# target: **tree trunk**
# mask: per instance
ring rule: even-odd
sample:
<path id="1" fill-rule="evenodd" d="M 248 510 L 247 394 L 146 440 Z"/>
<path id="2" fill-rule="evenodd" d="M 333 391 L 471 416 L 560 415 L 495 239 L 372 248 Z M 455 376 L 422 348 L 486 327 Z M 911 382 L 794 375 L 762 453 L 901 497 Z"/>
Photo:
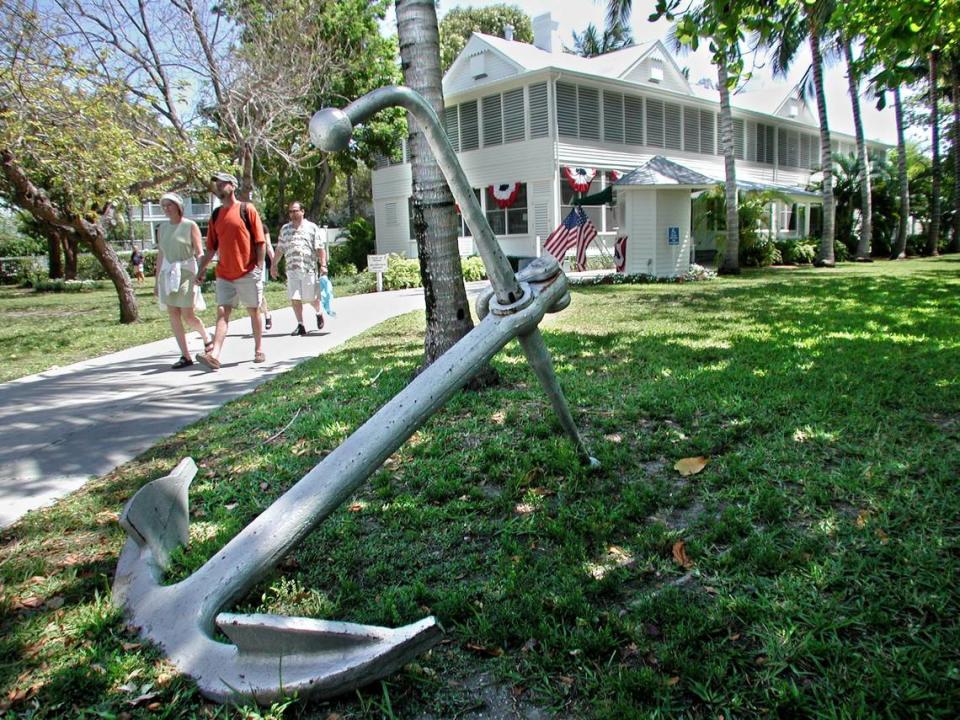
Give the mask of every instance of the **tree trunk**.
<path id="1" fill-rule="evenodd" d="M 898 175 L 900 194 L 900 215 L 898 224 L 897 241 L 891 253 L 891 260 L 904 259 L 906 255 L 906 247 L 910 207 L 909 182 L 907 167 L 905 137 L 905 129 L 901 96 L 899 86 L 893 90 L 897 133 Z"/>
<path id="2" fill-rule="evenodd" d="M 77 278 L 78 270 L 78 239 L 72 234 L 65 234 L 62 239 L 62 244 L 65 260 L 65 279 L 72 280 Z"/>
<path id="3" fill-rule="evenodd" d="M 287 165 L 282 163 L 278 173 L 278 197 L 277 220 L 277 228 L 281 228 L 288 220 L 286 193 L 288 170 Z"/>
<path id="4" fill-rule="evenodd" d="M 733 132 L 733 122 L 730 101 L 730 92 L 727 68 L 722 63 L 718 65 L 718 88 L 720 96 L 720 140 L 724 158 L 725 178 L 726 228 L 726 240 L 724 256 L 718 270 L 719 274 L 739 274 L 739 216 L 738 211 L 734 137 Z"/>
<path id="5" fill-rule="evenodd" d="M 115 286 L 118 295 L 121 323 L 132 323 L 138 319 L 138 308 L 131 280 L 112 248 L 106 241 L 105 231 L 102 222 L 94 223 L 77 216 L 65 217 L 62 211 L 52 203 L 45 191 L 35 186 L 17 162 L 15 157 L 9 149 L 0 149 L 0 170 L 11 188 L 16 205 L 31 213 L 40 224 L 57 226 L 74 235 L 79 241 L 88 246 L 104 267 Z"/>
<path id="6" fill-rule="evenodd" d="M 951 67 L 952 100 L 953 114 L 953 143 L 954 177 L 953 198 L 954 202 L 953 233 L 951 248 L 951 252 L 960 252 L 960 55 L 955 54 Z"/>
<path id="7" fill-rule="evenodd" d="M 853 64 L 854 59 L 850 41 L 844 41 L 844 48 L 847 64 L 848 87 L 851 99 L 858 156 L 858 169 L 860 176 L 861 208 L 861 230 L 855 260 L 868 263 L 871 259 L 872 231 L 872 200 L 869 161 L 864 135 L 859 95 L 859 82 L 854 73 Z"/>
<path id="8" fill-rule="evenodd" d="M 930 118 L 932 138 L 932 167 L 931 214 L 929 232 L 925 252 L 927 256 L 937 256 L 938 252 L 941 217 L 941 177 L 937 80 L 939 52 L 934 49 L 929 56 L 930 110 L 931 114 Z"/>
<path id="9" fill-rule="evenodd" d="M 414 223 L 426 309 L 425 351 L 422 369 L 428 366 L 474 327 L 464 285 L 457 238 L 458 234 L 454 200 L 445 179 L 430 150 L 421 128 L 411 115 L 408 120 L 409 129 L 408 146 L 412 170 Z M 439 117 L 443 116 L 444 106 L 442 94 L 438 27 L 434 0 L 396 0 L 396 10 L 401 61 L 405 84 L 425 97 Z M 495 373 L 489 365 L 478 372 L 491 380 Z"/>
<path id="10" fill-rule="evenodd" d="M 61 238 L 50 229 L 45 229 L 43 234 L 46 236 L 48 248 L 48 277 L 52 279 L 64 278 L 64 272 L 63 257 L 61 247 Z"/>
<path id="11" fill-rule="evenodd" d="M 313 191 L 308 216 L 313 222 L 317 222 L 321 215 L 323 202 L 333 183 L 334 177 L 333 171 L 328 161 L 324 159 L 325 160 L 315 167 Z"/>
<path id="12" fill-rule="evenodd" d="M 821 170 L 823 177 L 823 202 L 822 235 L 819 252 L 815 265 L 821 267 L 835 267 L 834 241 L 835 229 L 835 204 L 833 190 L 832 151 L 823 80 L 823 60 L 820 45 L 820 30 L 815 19 L 813 5 L 806 5 L 807 11 L 814 83 L 818 109 L 821 149 Z"/>
<path id="13" fill-rule="evenodd" d="M 253 169 L 254 161 L 252 148 L 246 142 L 242 147 L 241 155 L 242 165 L 242 175 L 240 179 L 241 185 L 237 193 L 237 198 L 242 201 L 251 202 L 254 185 L 253 178 Z"/>

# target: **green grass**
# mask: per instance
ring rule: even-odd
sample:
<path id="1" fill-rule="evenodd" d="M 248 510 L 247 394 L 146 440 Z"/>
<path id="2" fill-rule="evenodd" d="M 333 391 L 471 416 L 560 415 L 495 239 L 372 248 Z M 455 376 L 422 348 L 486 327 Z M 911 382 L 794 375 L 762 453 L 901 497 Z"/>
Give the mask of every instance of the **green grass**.
<path id="1" fill-rule="evenodd" d="M 167 313 L 160 310 L 153 295 L 153 277 L 142 287 L 135 288 L 141 318 L 137 323 L 122 325 L 118 322 L 119 310 L 116 292 L 108 281 L 105 289 L 76 293 L 37 292 L 10 286 L 0 286 L 0 382 L 6 381 L 172 336 Z M 272 280 L 267 285 L 267 300 L 271 310 L 288 306 L 284 283 Z M 209 307 L 199 315 L 210 328 L 216 318 L 213 289 L 204 294 Z M 355 292 L 349 279 L 334 278 L 335 295 L 346 296 Z"/>
<path id="2" fill-rule="evenodd" d="M 604 467 L 592 474 L 580 468 L 514 342 L 494 360 L 503 380 L 498 389 L 458 395 L 396 453 L 372 479 L 241 603 L 238 608 L 393 625 L 436 614 L 446 632 L 444 642 L 385 682 L 335 702 L 274 709 L 288 718 L 458 717 L 481 704 L 477 678 L 496 677 L 505 703 L 568 718 L 687 717 L 956 717 L 960 714 L 959 499 L 956 485 L 960 467 L 960 260 L 951 258 L 842 267 L 836 270 L 769 270 L 706 283 L 577 289 L 571 308 L 544 321 L 546 339 L 585 439 Z M 202 466 L 191 490 L 191 544 L 175 558 L 174 579 L 193 570 L 406 384 L 421 355 L 421 314 L 385 323 L 336 352 L 300 366 L 177 435 L 50 509 L 30 516 L 3 534 L 0 549 L 0 691 L 14 713 L 28 717 L 244 717 L 243 713 L 204 704 L 191 686 L 129 632 L 107 600 L 121 536 L 113 518 L 134 490 L 190 454 Z M 702 472 L 684 479 L 672 467 L 678 459 L 700 455 L 710 460 Z M 673 557 L 681 540 L 692 567 L 682 567 Z M 157 695 L 133 707 L 141 693 Z"/>

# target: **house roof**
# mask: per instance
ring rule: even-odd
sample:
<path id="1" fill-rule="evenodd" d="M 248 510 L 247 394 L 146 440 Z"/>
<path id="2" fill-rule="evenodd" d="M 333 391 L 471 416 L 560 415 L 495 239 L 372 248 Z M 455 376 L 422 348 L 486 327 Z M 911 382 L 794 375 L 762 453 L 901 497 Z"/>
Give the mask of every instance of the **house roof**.
<path id="1" fill-rule="evenodd" d="M 636 186 L 655 187 L 667 187 L 671 186 L 684 187 L 692 186 L 707 187 L 717 184 L 717 180 L 709 177 L 658 154 L 642 165 L 631 171 L 614 183 L 616 187 Z"/>
<path id="2" fill-rule="evenodd" d="M 592 58 L 585 58 L 571 53 L 557 52 L 547 52 L 529 43 L 510 41 L 496 36 L 478 32 L 472 33 L 506 58 L 527 71 L 553 68 L 609 77 L 619 77 L 627 71 L 656 44 L 651 42 L 639 44 L 617 51 Z"/>

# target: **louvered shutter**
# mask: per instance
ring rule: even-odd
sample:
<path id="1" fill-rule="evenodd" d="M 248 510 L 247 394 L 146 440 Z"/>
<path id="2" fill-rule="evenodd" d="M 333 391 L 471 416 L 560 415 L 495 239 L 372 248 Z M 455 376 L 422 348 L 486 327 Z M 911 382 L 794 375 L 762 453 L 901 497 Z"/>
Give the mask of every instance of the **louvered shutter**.
<path id="1" fill-rule="evenodd" d="M 549 133 L 548 93 L 547 92 L 547 83 L 540 83 L 529 86 L 529 104 L 530 138 L 546 137 Z"/>
<path id="2" fill-rule="evenodd" d="M 599 93 L 598 89 L 579 86 L 578 91 L 579 125 L 579 138 L 600 140 L 600 124 Z"/>
<path id="3" fill-rule="evenodd" d="M 665 145 L 667 148 L 681 150 L 682 128 L 681 106 L 671 103 L 664 104 L 664 119 Z"/>
<path id="4" fill-rule="evenodd" d="M 477 101 L 475 100 L 459 104 L 460 116 L 460 142 L 462 151 L 479 149 L 479 142 L 478 111 Z"/>
<path id="5" fill-rule="evenodd" d="M 787 165 L 787 132 L 781 128 L 777 128 L 777 135 L 778 139 L 777 146 L 777 164 L 782 167 Z"/>
<path id="6" fill-rule="evenodd" d="M 756 133 L 757 123 L 749 120 L 746 124 L 746 159 L 755 162 L 757 159 L 757 152 Z"/>
<path id="7" fill-rule="evenodd" d="M 811 146 L 811 168 L 819 169 L 821 166 L 821 148 L 819 136 L 814 136 Z"/>
<path id="8" fill-rule="evenodd" d="M 444 113 L 444 129 L 454 150 L 459 152 L 460 146 L 458 109 L 457 106 L 445 108 Z"/>
<path id="9" fill-rule="evenodd" d="M 755 130 L 756 162 L 764 162 L 765 160 L 767 150 L 766 147 L 766 125 L 757 122 Z"/>
<path id="10" fill-rule="evenodd" d="M 736 159 L 744 159 L 744 120 L 735 118 L 733 121 L 734 145 L 734 154 Z"/>
<path id="11" fill-rule="evenodd" d="M 578 138 L 577 101 L 577 89 L 575 85 L 558 82 L 556 87 L 557 91 L 556 107 L 558 130 L 560 137 Z"/>
<path id="12" fill-rule="evenodd" d="M 625 121 L 625 140 L 627 144 L 644 145 L 643 130 L 643 101 L 641 97 L 631 96 L 624 97 Z"/>
<path id="13" fill-rule="evenodd" d="M 715 113 L 704 110 L 700 110 L 700 144 L 701 152 L 707 154 L 716 154 L 715 129 Z"/>
<path id="14" fill-rule="evenodd" d="M 603 96 L 604 124 L 604 140 L 609 142 L 624 143 L 624 128 L 623 95 L 620 93 L 615 93 L 604 91 Z"/>
<path id="15" fill-rule="evenodd" d="M 664 104 L 661 100 L 646 99 L 646 113 L 647 145 L 654 147 L 664 147 L 664 131 L 663 108 Z"/>
<path id="16" fill-rule="evenodd" d="M 800 153 L 798 162 L 798 166 L 802 168 L 809 168 L 810 144 L 810 136 L 806 134 L 800 134 Z"/>
<path id="17" fill-rule="evenodd" d="M 483 146 L 489 146 L 500 145 L 503 141 L 501 96 L 498 94 L 482 98 L 481 106 L 482 110 Z"/>
<path id="18" fill-rule="evenodd" d="M 504 142 L 524 141 L 525 137 L 524 93 L 522 87 L 503 93 L 503 110 Z"/>
<path id="19" fill-rule="evenodd" d="M 688 107 L 683 107 L 683 124 L 684 128 L 683 139 L 683 149 L 688 152 L 701 152 L 700 147 L 700 117 L 699 110 Z"/>
<path id="20" fill-rule="evenodd" d="M 786 165 L 790 167 L 798 167 L 799 138 L 797 131 L 787 131 L 787 160 Z"/>

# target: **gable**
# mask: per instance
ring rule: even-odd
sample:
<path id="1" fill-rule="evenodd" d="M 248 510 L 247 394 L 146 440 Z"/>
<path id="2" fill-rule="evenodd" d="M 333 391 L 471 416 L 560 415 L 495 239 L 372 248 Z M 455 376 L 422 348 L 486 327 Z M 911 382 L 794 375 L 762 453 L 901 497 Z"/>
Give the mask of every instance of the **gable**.
<path id="1" fill-rule="evenodd" d="M 693 94 L 689 82 L 662 43 L 656 41 L 648 51 L 619 77 L 624 80 L 646 86 L 662 88 L 691 95 Z"/>
<path id="2" fill-rule="evenodd" d="M 777 116 L 808 124 L 818 126 L 819 122 L 817 117 L 809 102 L 805 101 L 794 89 L 786 97 L 774 113 Z"/>
<path id="3" fill-rule="evenodd" d="M 525 69 L 493 47 L 475 33 L 444 76 L 442 86 L 444 95 L 460 93 L 518 75 Z"/>

